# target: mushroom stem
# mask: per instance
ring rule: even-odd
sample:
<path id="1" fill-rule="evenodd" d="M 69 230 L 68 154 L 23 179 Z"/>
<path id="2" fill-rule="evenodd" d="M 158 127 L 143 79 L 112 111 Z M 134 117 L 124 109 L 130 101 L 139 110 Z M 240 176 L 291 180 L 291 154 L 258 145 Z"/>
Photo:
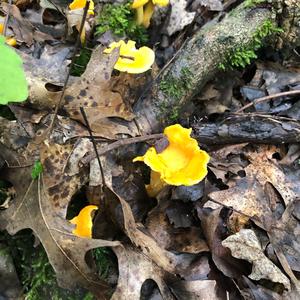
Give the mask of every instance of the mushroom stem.
<path id="1" fill-rule="evenodd" d="M 136 21 L 137 25 L 141 25 L 143 23 L 144 15 L 144 10 L 143 6 L 139 6 L 141 7 L 136 8 Z"/>
<path id="2" fill-rule="evenodd" d="M 150 25 L 150 21 L 152 16 L 154 12 L 154 5 L 152 1 L 149 1 L 145 6 L 143 21 L 142 23 L 145 28 L 148 28 Z"/>

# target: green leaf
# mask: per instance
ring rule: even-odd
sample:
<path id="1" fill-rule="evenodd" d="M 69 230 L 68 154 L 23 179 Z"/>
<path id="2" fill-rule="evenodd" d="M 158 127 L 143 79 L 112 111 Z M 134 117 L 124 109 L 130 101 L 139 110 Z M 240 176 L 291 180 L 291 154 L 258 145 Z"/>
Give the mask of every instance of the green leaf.
<path id="1" fill-rule="evenodd" d="M 39 161 L 35 161 L 33 168 L 31 172 L 31 175 L 32 179 L 37 179 L 42 172 L 43 171 L 43 167 L 40 161 L 38 160 Z"/>
<path id="2" fill-rule="evenodd" d="M 4 105 L 10 102 L 21 102 L 27 99 L 28 95 L 28 87 L 23 68 L 22 64 L 22 60 L 15 50 L 5 44 L 5 37 L 0 35 L 0 67 L 1 65 L 0 74 L 0 104 Z"/>

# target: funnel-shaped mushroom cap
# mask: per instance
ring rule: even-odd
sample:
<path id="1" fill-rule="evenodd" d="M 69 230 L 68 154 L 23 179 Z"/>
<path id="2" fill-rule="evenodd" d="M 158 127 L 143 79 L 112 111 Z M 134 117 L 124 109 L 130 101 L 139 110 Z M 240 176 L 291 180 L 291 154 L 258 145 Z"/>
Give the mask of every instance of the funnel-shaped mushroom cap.
<path id="1" fill-rule="evenodd" d="M 94 205 L 88 205 L 81 210 L 77 216 L 69 221 L 77 227 L 73 230 L 73 234 L 78 235 L 76 236 L 91 238 L 92 236 L 92 225 L 93 227 L 92 218 L 92 213 L 93 211 L 98 209 L 98 207 Z"/>
<path id="2" fill-rule="evenodd" d="M 116 48 L 120 47 L 120 55 L 114 67 L 116 70 L 133 74 L 137 74 L 142 73 L 150 69 L 155 59 L 155 55 L 153 50 L 149 48 L 144 46 L 138 49 L 137 50 L 135 46 L 136 42 L 130 40 L 126 43 L 122 40 L 120 41 L 111 43 L 108 48 L 103 51 L 108 54 L 112 52 Z"/>
<path id="3" fill-rule="evenodd" d="M 134 0 L 131 7 L 134 9 L 144 6 L 147 2 L 152 1 L 150 0 Z"/>
<path id="4" fill-rule="evenodd" d="M 161 153 L 157 153 L 154 147 L 149 148 L 144 156 L 135 157 L 134 161 L 142 161 L 150 167 L 154 171 L 159 173 L 162 180 L 171 185 L 183 185 L 190 186 L 199 183 L 207 174 L 207 167 L 210 157 L 206 152 L 200 149 L 196 140 L 190 137 L 192 129 L 187 129 L 178 124 L 176 124 L 165 128 L 164 133 L 168 138 L 169 144 Z"/>

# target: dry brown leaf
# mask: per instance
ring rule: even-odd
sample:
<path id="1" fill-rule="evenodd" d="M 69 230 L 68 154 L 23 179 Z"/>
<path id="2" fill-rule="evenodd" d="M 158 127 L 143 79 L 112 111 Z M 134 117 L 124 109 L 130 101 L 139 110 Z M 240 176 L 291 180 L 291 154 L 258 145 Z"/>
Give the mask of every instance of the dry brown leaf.
<path id="1" fill-rule="evenodd" d="M 216 286 L 216 281 L 212 280 L 197 280 L 195 281 L 175 281 L 177 282 L 171 284 L 171 288 L 174 293 L 178 299 L 201 300 L 208 299 L 215 300 L 222 299 L 217 295 Z"/>
<path id="2" fill-rule="evenodd" d="M 85 111 L 91 127 L 95 134 L 110 138 L 118 133 L 122 133 L 131 134 L 126 126 L 119 124 L 108 119 L 108 118 L 115 117 L 124 119 L 129 121 L 133 119 L 133 115 L 124 103 L 120 94 L 111 91 L 110 84 L 111 73 L 114 65 L 118 57 L 118 51 L 114 51 L 113 55 L 107 55 L 103 54 L 103 48 L 99 45 L 94 51 L 83 75 L 73 84 L 69 86 L 66 90 L 64 98 L 65 103 L 64 107 L 72 118 L 80 121 L 84 123 L 83 118 L 80 112 L 80 107 L 83 107 Z"/>
<path id="3" fill-rule="evenodd" d="M 34 40 L 37 41 L 53 40 L 53 37 L 47 34 L 41 32 L 35 29 L 31 23 L 27 20 L 23 18 L 18 7 L 15 5 L 9 5 L 9 4 L 2 1 L 0 8 L 7 14 L 9 10 L 9 14 L 14 17 L 9 19 L 11 20 L 7 26 L 12 27 L 15 36 L 18 41 L 25 42 L 29 47 L 33 45 Z"/>
<path id="4" fill-rule="evenodd" d="M 168 220 L 166 213 L 167 208 L 170 203 L 167 201 L 160 201 L 158 205 L 149 213 L 146 222 L 146 227 L 151 235 L 155 238 L 160 247 L 169 251 L 183 252 L 188 253 L 197 254 L 202 252 L 209 251 L 208 247 L 202 236 L 203 236 L 201 229 L 197 227 L 191 226 L 184 228 L 180 228 L 176 229 Z M 182 216 L 186 214 L 183 209 Z"/>
<path id="5" fill-rule="evenodd" d="M 209 196 L 212 200 L 224 205 L 232 207 L 237 211 L 241 212 L 251 217 L 255 216 L 266 225 L 272 223 L 272 213 L 271 209 L 272 205 L 269 200 L 269 196 L 266 189 L 268 185 L 273 186 L 283 199 L 285 205 L 287 205 L 299 196 L 299 189 L 295 179 L 298 175 L 289 176 L 290 171 L 282 167 L 272 156 L 276 152 L 277 148 L 264 146 L 259 146 L 256 151 L 247 151 L 246 154 L 251 163 L 245 168 L 246 177 L 241 179 L 237 180 L 233 186 L 226 190 L 219 191 L 210 193 Z M 214 208 L 218 207 L 218 204 L 207 202 L 204 206 Z"/>
<path id="6" fill-rule="evenodd" d="M 128 300 L 140 300 L 141 288 L 143 284 L 147 279 L 151 279 L 156 282 L 158 286 L 163 299 L 168 300 L 175 300 L 166 283 L 164 279 L 165 275 L 165 271 L 160 268 L 141 252 L 131 246 L 124 246 L 120 247 L 115 247 L 113 250 L 116 254 L 118 258 L 119 270 L 119 277 L 118 284 L 114 293 L 111 300 L 117 300 L 121 299 Z"/>
<path id="7" fill-rule="evenodd" d="M 274 282 L 282 283 L 288 291 L 291 288 L 289 279 L 283 274 L 279 268 L 268 259 L 265 255 L 258 239 L 254 231 L 249 229 L 243 229 L 237 233 L 226 238 L 222 243 L 223 246 L 229 248 L 233 256 L 237 258 L 246 260 L 253 264 L 252 272 L 248 277 L 254 280 L 259 280 L 263 278 L 270 280 Z"/>
<path id="8" fill-rule="evenodd" d="M 44 187 L 43 180 L 37 180 L 33 181 L 31 178 L 31 168 L 23 168 L 19 170 L 13 169 L 6 169 L 5 178 L 9 180 L 15 187 L 17 194 L 16 198 L 11 206 L 0 214 L 1 223 L 1 230 L 6 229 L 10 234 L 14 234 L 20 230 L 27 228 L 32 229 L 43 245 L 47 253 L 49 260 L 55 271 L 59 282 L 61 286 L 70 288 L 80 285 L 92 291 L 100 296 L 107 287 L 106 283 L 96 278 L 94 271 L 85 263 L 85 255 L 87 251 L 93 248 L 99 247 L 120 245 L 120 243 L 100 240 L 80 238 L 75 236 L 71 233 L 72 228 L 69 222 L 57 215 Z"/>
<path id="9" fill-rule="evenodd" d="M 218 202 L 214 203 L 210 201 L 205 204 L 205 207 L 217 208 L 220 205 L 218 203 L 225 206 L 232 207 L 236 210 L 241 212 L 248 216 L 252 217 L 256 216 L 260 219 L 266 217 L 270 217 L 271 213 L 268 201 L 265 194 L 263 187 L 255 178 L 251 177 L 250 178 L 246 177 L 238 180 L 236 186 L 233 187 L 226 190 L 219 191 L 210 193 L 209 196 L 212 200 Z"/>
<path id="10" fill-rule="evenodd" d="M 187 1 L 188 0 L 171 0 L 170 3 L 172 7 L 171 10 L 171 15 L 170 15 L 168 24 L 166 28 L 167 35 L 171 35 L 178 31 L 182 30 L 183 28 L 192 22 L 194 18 L 196 13 L 194 12 L 190 12 L 186 11 Z"/>
<path id="11" fill-rule="evenodd" d="M 232 257 L 229 250 L 222 246 L 222 241 L 226 236 L 227 229 L 224 223 L 227 221 L 222 219 L 227 217 L 223 215 L 228 215 L 228 211 L 224 208 L 219 208 L 215 210 L 197 208 L 198 215 L 201 222 L 202 228 L 212 255 L 212 259 L 219 270 L 225 275 L 229 277 L 235 278 L 239 278 L 242 273 L 247 273 L 247 267 L 238 260 Z"/>
<path id="12" fill-rule="evenodd" d="M 116 194 L 111 191 L 106 191 L 111 194 L 110 198 L 117 197 L 121 204 L 123 213 L 124 223 L 125 232 L 135 246 L 139 247 L 145 255 L 155 262 L 158 266 L 171 273 L 176 273 L 181 271 L 188 267 L 192 260 L 194 256 L 189 254 L 183 254 L 177 255 L 160 247 L 155 238 L 150 235 L 145 228 L 141 223 L 136 223 L 131 209 L 128 203 L 123 199 Z"/>
<path id="13" fill-rule="evenodd" d="M 297 193 L 297 184 L 289 180 L 285 174 L 284 170 L 282 168 L 272 156 L 277 150 L 273 145 L 272 147 L 266 146 L 260 146 L 258 151 L 252 152 L 246 155 L 252 163 L 246 167 L 245 171 L 248 177 L 256 177 L 259 182 L 264 186 L 266 182 L 271 183 L 277 190 L 280 194 L 283 199 L 286 206 L 299 196 Z"/>

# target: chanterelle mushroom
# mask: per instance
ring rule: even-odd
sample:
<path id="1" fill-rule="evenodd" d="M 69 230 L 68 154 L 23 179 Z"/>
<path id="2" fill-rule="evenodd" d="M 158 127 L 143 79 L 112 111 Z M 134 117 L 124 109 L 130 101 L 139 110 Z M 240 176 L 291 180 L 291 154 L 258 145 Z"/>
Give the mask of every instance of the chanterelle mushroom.
<path id="1" fill-rule="evenodd" d="M 70 10 L 72 10 L 81 9 L 85 7 L 87 0 L 74 0 L 69 6 Z M 94 15 L 94 4 L 93 0 L 90 0 L 88 11 L 89 16 L 90 15 Z"/>
<path id="2" fill-rule="evenodd" d="M 136 157 L 133 161 L 142 161 L 152 169 L 150 184 L 147 188 L 149 196 L 155 196 L 164 185 L 168 184 L 177 186 L 181 185 L 190 186 L 198 183 L 206 177 L 207 173 L 207 165 L 210 158 L 207 152 L 199 148 L 197 141 L 190 136 L 192 129 L 183 128 L 179 123 L 165 128 L 164 133 L 168 140 L 169 144 L 162 152 L 158 153 L 154 147 L 150 147 L 144 155 Z"/>
<path id="3" fill-rule="evenodd" d="M 93 224 L 92 217 L 92 212 L 98 209 L 98 207 L 94 205 L 89 205 L 87 206 L 86 206 L 81 210 L 77 216 L 70 220 L 70 224 L 71 223 L 77 226 L 76 227 L 73 231 L 73 234 L 78 236 L 80 237 L 84 237 L 91 238 L 92 236 L 92 228 Z"/>
<path id="4" fill-rule="evenodd" d="M 114 49 L 119 47 L 120 49 L 119 57 L 114 67 L 116 70 L 133 74 L 137 74 L 142 73 L 150 69 L 155 59 L 155 55 L 153 50 L 145 46 L 138 49 L 137 50 L 135 46 L 136 42 L 131 40 L 130 39 L 127 43 L 122 40 L 118 42 L 114 42 L 110 44 L 108 48 L 104 50 L 104 53 L 110 54 Z"/>
<path id="5" fill-rule="evenodd" d="M 142 25 L 146 28 L 148 28 L 149 27 L 151 18 L 154 12 L 154 6 L 157 5 L 163 7 L 168 5 L 169 4 L 169 0 L 134 0 L 132 6 L 133 9 L 136 9 L 137 15 L 137 23 L 138 25 Z"/>

